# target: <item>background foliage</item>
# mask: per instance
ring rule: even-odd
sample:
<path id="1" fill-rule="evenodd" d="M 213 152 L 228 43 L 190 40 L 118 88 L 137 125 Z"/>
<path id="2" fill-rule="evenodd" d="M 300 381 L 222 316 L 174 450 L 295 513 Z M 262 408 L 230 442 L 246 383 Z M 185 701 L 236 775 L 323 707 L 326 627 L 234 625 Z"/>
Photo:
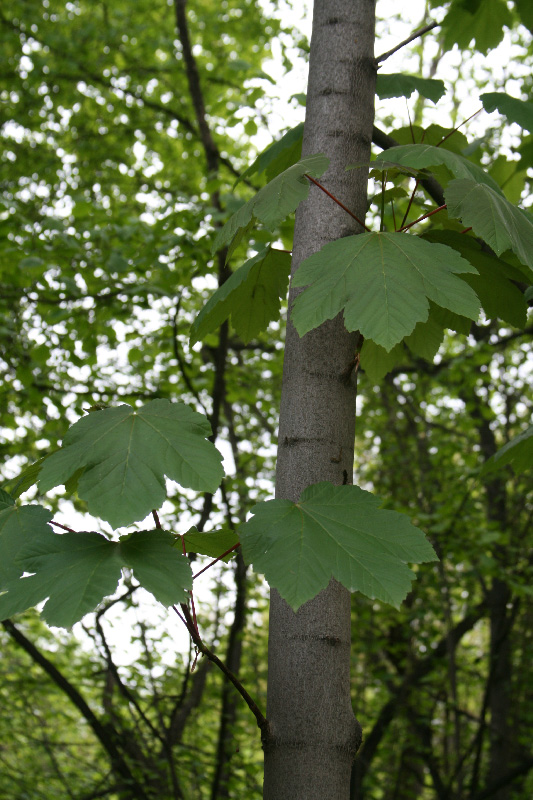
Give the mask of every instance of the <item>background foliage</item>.
<path id="1" fill-rule="evenodd" d="M 190 326 L 210 294 L 255 250 L 271 240 L 263 230 L 248 230 L 226 266 L 224 255 L 211 256 L 215 229 L 272 177 L 266 162 L 233 187 L 256 154 L 249 138 L 268 126 L 272 108 L 265 62 L 273 48 L 286 71 L 309 51 L 305 37 L 283 28 L 285 5 L 190 0 L 184 29 L 180 2 L 93 3 L 22 0 L 0 8 L 2 131 L 0 238 L 0 453 L 3 487 L 9 491 L 21 470 L 56 448 L 70 425 L 90 407 L 125 402 L 140 406 L 155 399 L 179 400 L 206 414 L 229 467 L 220 491 L 198 495 L 173 483 L 161 517 L 165 528 L 184 534 L 193 522 L 200 531 L 243 522 L 254 503 L 271 495 L 283 338 L 282 323 L 261 334 L 246 319 L 208 328 L 202 345 L 189 345 Z M 358 481 L 427 532 L 441 560 L 417 569 L 418 579 L 399 613 L 354 594 L 353 699 L 366 736 L 353 773 L 353 798 L 528 798 L 533 793 L 531 694 L 531 474 L 504 470 L 480 479 L 479 468 L 499 447 L 526 429 L 531 419 L 531 322 L 516 316 L 516 297 L 501 321 L 487 313 L 470 327 L 448 315 L 443 343 L 396 347 L 391 353 L 362 351 L 355 469 Z M 117 594 L 71 634 L 48 632 L 33 611 L 2 624 L 0 792 L 6 799 L 71 797 L 253 798 L 261 795 L 260 745 L 254 722 L 234 690 L 208 662 L 176 647 L 174 625 L 145 600 L 132 574 L 127 574 Z M 494 97 L 496 91 L 531 101 L 531 10 L 525 2 L 428 2 L 423 22 L 436 19 L 444 23 L 381 69 L 443 80 L 447 93 L 434 108 L 435 88 L 390 80 L 379 92 L 377 124 L 393 141 L 374 136 L 377 147 L 437 142 L 479 106 L 502 114 L 479 117 L 451 136 L 445 152 L 463 153 L 486 170 L 510 201 L 529 206 L 533 145 L 529 109 Z M 266 687 L 266 591 L 238 557 L 212 579 L 197 612 L 202 633 L 263 707 Z M 75 491 L 59 492 L 45 502 L 65 525 L 87 510 Z M 383 219 L 388 228 L 407 211 L 405 176 L 395 177 Z M 432 242 L 459 229 L 443 213 L 425 223 Z M 435 205 L 426 192 L 416 192 L 410 220 Z M 408 102 L 413 124 L 385 97 L 413 93 Z M 381 210 L 381 185 L 371 183 L 369 220 Z M 291 221 L 276 228 L 280 247 L 291 247 Z M 400 31 L 400 21 L 378 5 L 390 29 Z M 451 179 L 444 164 L 432 170 L 443 186 Z M 291 101 L 296 123 L 304 118 L 300 97 Z M 188 52 L 192 53 L 201 91 L 193 80 Z M 34 487 L 23 498 L 38 501 Z"/>

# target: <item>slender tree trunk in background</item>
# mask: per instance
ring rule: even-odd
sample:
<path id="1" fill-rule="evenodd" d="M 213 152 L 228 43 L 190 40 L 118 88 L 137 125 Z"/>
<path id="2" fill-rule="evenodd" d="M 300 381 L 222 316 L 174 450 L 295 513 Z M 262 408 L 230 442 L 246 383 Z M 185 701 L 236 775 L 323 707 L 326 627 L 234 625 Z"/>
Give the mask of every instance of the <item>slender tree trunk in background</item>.
<path id="1" fill-rule="evenodd" d="M 231 776 L 230 761 L 235 749 L 235 743 L 232 734 L 232 728 L 236 720 L 240 697 L 232 684 L 225 680 L 222 689 L 222 703 L 215 769 L 211 789 L 211 800 L 222 800 L 230 797 L 229 781 Z M 242 637 L 246 622 L 246 576 L 247 568 L 239 551 L 236 558 L 235 578 L 236 586 L 236 596 L 233 622 L 231 626 L 225 661 L 226 665 L 234 675 L 239 675 L 242 656 Z"/>
<path id="2" fill-rule="evenodd" d="M 361 728 L 353 714 L 350 697 L 350 594 L 333 580 L 325 591 L 295 614 L 274 590 L 271 596 L 267 717 L 271 726 L 265 741 L 265 800 L 348 800 L 351 765 L 361 739 Z M 345 172 L 346 165 L 369 161 L 374 109 L 375 71 L 373 59 L 375 0 L 315 0 L 303 156 L 324 152 L 332 161 L 321 182 L 362 220 L 366 211 L 367 171 L 361 168 Z M 356 388 L 355 379 L 345 380 L 355 355 L 358 335 L 346 332 L 341 316 L 300 339 L 290 322 L 287 327 L 276 480 L 276 496 L 296 501 L 307 486 L 326 479 L 334 484 L 352 483 Z M 317 188 L 311 186 L 309 198 L 297 211 L 293 256 L 293 273 L 304 258 L 319 250 L 325 243 L 361 231 L 357 223 Z M 290 303 L 297 294 L 290 290 Z"/>
<path id="3" fill-rule="evenodd" d="M 516 734 L 509 728 L 510 696 L 513 666 L 510 635 L 515 615 L 509 607 L 512 594 L 508 584 L 499 577 L 494 577 L 486 597 L 489 612 L 490 630 L 488 707 L 490 715 L 489 724 L 490 743 L 489 748 L 489 762 L 486 779 L 489 785 L 501 780 L 511 767 L 511 754 L 515 748 Z M 487 513 L 488 518 L 502 532 L 509 530 L 507 507 L 506 480 L 497 473 L 485 486 Z M 490 458 L 497 450 L 496 438 L 488 419 L 483 415 L 484 401 L 476 392 L 472 417 L 478 428 L 481 450 L 485 459 Z M 511 785 L 504 785 L 494 793 L 494 800 L 509 800 L 511 793 Z M 494 551 L 502 566 L 507 568 L 509 555 L 505 547 L 500 546 Z"/>
<path id="4" fill-rule="evenodd" d="M 510 756 L 516 746 L 515 733 L 509 730 L 509 714 L 511 707 L 510 695 L 512 674 L 512 658 L 510 634 L 513 613 L 507 608 L 512 594 L 504 581 L 494 578 L 487 601 L 490 611 L 490 685 L 489 698 L 490 720 L 490 753 L 487 780 L 489 784 L 498 782 L 513 765 Z M 494 793 L 494 800 L 509 800 L 512 790 L 510 785 L 506 785 Z"/>

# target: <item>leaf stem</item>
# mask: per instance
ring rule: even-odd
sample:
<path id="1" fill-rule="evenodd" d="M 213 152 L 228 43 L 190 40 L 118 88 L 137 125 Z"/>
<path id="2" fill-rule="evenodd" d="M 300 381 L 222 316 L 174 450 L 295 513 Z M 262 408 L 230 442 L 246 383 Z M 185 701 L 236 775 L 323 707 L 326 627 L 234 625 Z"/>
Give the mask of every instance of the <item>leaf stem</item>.
<path id="1" fill-rule="evenodd" d="M 198 628 L 195 609 L 194 598 L 192 589 L 188 592 L 191 598 L 192 618 L 193 623 L 196 633 L 200 636 Z M 186 554 L 185 537 L 182 533 L 181 537 L 183 555 L 186 557 L 187 553 Z"/>
<path id="2" fill-rule="evenodd" d="M 371 232 L 371 229 L 364 224 L 358 217 L 330 192 L 321 184 L 315 179 L 306 173 L 304 176 L 319 188 L 345 211 L 363 227 L 367 232 Z"/>
<path id="3" fill-rule="evenodd" d="M 385 197 L 386 173 L 382 175 L 382 180 L 381 203 L 381 211 L 380 232 L 382 232 L 385 230 L 385 222 L 384 218 L 385 214 Z"/>
<path id="4" fill-rule="evenodd" d="M 405 98 L 405 103 L 409 122 L 409 126 L 411 135 L 412 143 L 415 144 L 415 138 L 413 126 L 409 108 L 408 100 L 409 99 Z"/>
<path id="5" fill-rule="evenodd" d="M 432 22 L 423 27 L 412 34 L 393 48 L 377 57 L 374 62 L 376 66 L 385 60 L 412 41 L 422 36 L 441 24 L 437 22 Z"/>
<path id="6" fill-rule="evenodd" d="M 159 517 L 157 512 L 154 508 L 152 511 L 152 515 L 154 519 L 155 525 L 157 529 L 162 529 L 162 528 Z"/>
<path id="7" fill-rule="evenodd" d="M 393 218 L 393 222 L 394 230 L 396 230 L 396 220 L 394 203 L 391 199 L 391 209 Z"/>
<path id="8" fill-rule="evenodd" d="M 76 532 L 75 530 L 60 523 L 56 522 L 52 520 L 51 519 L 50 524 L 60 528 L 66 531 L 74 533 Z"/>
<path id="9" fill-rule="evenodd" d="M 405 226 L 400 228 L 397 232 L 402 232 L 409 229 L 417 223 L 433 215 L 446 208 L 446 204 L 444 204 L 422 216 Z"/>
<path id="10" fill-rule="evenodd" d="M 441 140 L 436 146 L 438 147 L 441 145 L 471 119 L 485 109 L 481 108 L 472 114 L 456 127 Z"/>
<path id="11" fill-rule="evenodd" d="M 250 710 L 254 715 L 258 726 L 264 736 L 267 731 L 268 724 L 267 720 L 255 702 L 235 675 L 229 669 L 204 643 L 195 627 L 188 607 L 184 604 L 180 604 L 181 612 L 173 605 L 174 610 L 182 620 L 187 628 L 194 644 L 198 649 L 202 653 L 213 663 L 219 668 L 235 687 L 248 706 Z"/>
<path id="12" fill-rule="evenodd" d="M 416 179 L 415 185 L 411 194 L 408 205 L 400 226 L 400 231 L 405 224 L 407 218 L 417 189 L 420 181 L 419 179 Z"/>
<path id="13" fill-rule="evenodd" d="M 193 576 L 193 581 L 212 566 L 221 560 L 227 555 L 241 546 L 239 541 L 238 543 L 227 550 L 222 554 L 218 557 L 213 560 L 207 565 L 194 575 Z"/>

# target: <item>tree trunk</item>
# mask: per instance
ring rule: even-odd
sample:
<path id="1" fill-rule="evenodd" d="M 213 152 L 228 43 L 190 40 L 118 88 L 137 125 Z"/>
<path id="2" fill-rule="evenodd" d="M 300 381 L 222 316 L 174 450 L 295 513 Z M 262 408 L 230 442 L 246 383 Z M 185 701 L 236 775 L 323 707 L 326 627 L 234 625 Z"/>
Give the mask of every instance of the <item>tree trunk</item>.
<path id="1" fill-rule="evenodd" d="M 507 583 L 499 577 L 494 577 L 486 598 L 489 613 L 490 629 L 488 706 L 490 713 L 490 738 L 487 780 L 489 784 L 498 784 L 511 767 L 511 754 L 515 745 L 515 732 L 511 731 L 509 725 L 510 696 L 513 666 L 510 634 L 515 616 L 509 608 L 512 593 Z M 509 529 L 508 522 L 506 484 L 502 474 L 497 474 L 485 484 L 487 517 L 502 533 Z M 495 435 L 484 412 L 484 400 L 475 392 L 475 406 L 471 412 L 472 418 L 478 428 L 481 450 L 485 459 L 490 458 L 497 450 Z M 493 550 L 504 570 L 509 566 L 509 553 L 504 546 L 500 545 Z M 494 800 L 509 800 L 511 793 L 511 785 L 504 785 L 494 793 Z"/>
<path id="2" fill-rule="evenodd" d="M 231 797 L 229 783 L 231 774 L 230 767 L 230 761 L 235 749 L 235 744 L 232 734 L 232 729 L 236 720 L 240 697 L 231 683 L 227 680 L 223 682 L 222 693 L 222 702 L 215 768 L 211 789 L 211 800 L 222 800 Z M 246 603 L 246 576 L 247 568 L 240 552 L 236 556 L 235 574 L 236 596 L 233 621 L 231 625 L 225 663 L 234 675 L 239 676 L 242 656 L 243 634 L 245 628 L 247 608 Z"/>
<path id="3" fill-rule="evenodd" d="M 353 714 L 350 697 L 350 593 L 333 580 L 327 588 L 295 614 L 274 590 L 271 596 L 267 717 L 271 726 L 265 740 L 265 800 L 348 800 L 352 760 L 361 741 L 361 728 Z M 324 152 L 330 159 L 330 167 L 321 182 L 362 220 L 366 214 L 367 170 L 344 171 L 347 165 L 370 160 L 376 70 L 373 57 L 375 0 L 315 0 L 303 156 Z M 345 380 L 355 355 L 358 335 L 346 332 L 341 316 L 300 338 L 290 322 L 287 327 L 276 479 L 276 497 L 297 501 L 307 485 L 326 480 L 335 484 L 352 483 L 356 387 L 354 378 Z M 361 231 L 357 222 L 317 188 L 311 187 L 309 198 L 297 211 L 292 267 L 293 275 L 300 262 L 330 241 Z M 289 301 L 293 301 L 298 290 L 291 289 Z"/>

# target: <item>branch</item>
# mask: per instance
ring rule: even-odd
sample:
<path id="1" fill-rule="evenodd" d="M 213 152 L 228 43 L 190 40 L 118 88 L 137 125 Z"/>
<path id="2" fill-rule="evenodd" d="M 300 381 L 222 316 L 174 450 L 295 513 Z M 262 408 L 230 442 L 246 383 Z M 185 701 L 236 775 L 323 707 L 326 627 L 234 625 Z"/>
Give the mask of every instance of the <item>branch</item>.
<path id="1" fill-rule="evenodd" d="M 66 80 L 76 84 L 80 81 L 87 81 L 87 79 L 102 86 L 114 95 L 115 99 L 122 99 L 121 95 L 137 102 L 141 102 L 145 107 L 162 114 L 171 119 L 178 121 L 180 125 L 195 136 L 202 138 L 201 134 L 188 119 L 182 116 L 176 109 L 149 99 L 144 96 L 140 97 L 130 90 L 116 87 L 102 76 L 92 72 L 84 64 L 73 59 L 72 53 L 68 53 L 69 58 L 80 71 L 78 75 L 58 72 L 49 73 L 48 77 L 60 80 Z M 218 159 L 235 177 L 240 178 L 242 173 L 235 168 L 228 158 L 219 154 Z M 64 56 L 64 54 L 47 41 L 43 39 L 39 40 L 37 36 L 33 35 L 34 39 L 38 40 L 41 45 L 57 55 Z M 4 16 L 0 14 L 0 22 L 12 28 L 21 33 L 20 25 L 11 20 L 7 20 Z M 246 184 L 255 188 L 248 180 L 244 179 Z M 176 3 L 183 0 L 175 0 Z"/>
<path id="2" fill-rule="evenodd" d="M 440 25 L 438 22 L 432 22 L 417 31 L 390 50 L 377 57 L 374 62 L 377 67 L 379 63 L 384 61 L 412 41 L 422 36 Z"/>
<path id="3" fill-rule="evenodd" d="M 439 182 L 432 176 L 421 178 L 420 183 L 425 189 L 432 199 L 440 206 L 445 203 L 443 189 Z M 372 142 L 383 150 L 389 149 L 393 147 L 399 146 L 399 144 L 395 139 L 374 126 L 372 134 Z"/>
<path id="4" fill-rule="evenodd" d="M 180 308 L 180 304 L 181 298 L 178 298 L 173 316 L 172 324 L 173 336 L 173 352 L 181 372 L 185 384 L 194 397 L 206 416 L 207 416 L 207 411 L 198 392 L 193 385 L 187 371 L 187 366 L 181 353 L 178 336 L 178 319 Z"/>
<path id="5" fill-rule="evenodd" d="M 450 645 L 456 646 L 463 636 L 470 630 L 486 611 L 486 606 L 480 605 L 458 623 L 439 643 L 429 656 L 414 663 L 412 670 L 396 688 L 389 699 L 382 708 L 372 729 L 364 741 L 357 755 L 352 769 L 351 798 L 359 797 L 360 788 L 381 741 L 388 727 L 407 698 L 411 690 L 433 669 L 436 662 L 447 654 Z"/>
<path id="6" fill-rule="evenodd" d="M 192 675 L 192 685 L 189 692 L 186 691 L 187 687 L 186 684 L 190 672 L 188 670 L 185 676 L 184 689 L 181 696 L 172 710 L 171 717 L 167 732 L 168 744 L 172 747 L 181 743 L 186 723 L 194 709 L 199 706 L 202 698 L 206 683 L 206 678 L 211 662 L 208 659 L 200 664 L 199 668 Z"/>
<path id="7" fill-rule="evenodd" d="M 233 684 L 246 703 L 256 719 L 257 724 L 261 732 L 262 738 L 266 735 L 268 724 L 267 720 L 255 702 L 238 679 L 228 668 L 204 643 L 196 629 L 188 607 L 184 604 L 180 604 L 181 614 L 175 606 L 172 607 L 185 624 L 193 642 L 199 651 L 207 657 L 210 661 L 216 665 Z"/>
<path id="8" fill-rule="evenodd" d="M 56 667 L 26 637 L 10 620 L 3 620 L 1 624 L 9 634 L 28 654 L 35 663 L 39 665 L 51 679 L 71 701 L 87 722 L 95 735 L 108 755 L 115 770 L 134 791 L 139 800 L 148 800 L 147 796 L 133 775 L 118 748 L 114 740 L 116 733 L 110 726 L 101 723 L 80 693 Z"/>
<path id="9" fill-rule="evenodd" d="M 469 799 L 472 800 L 484 800 L 495 796 L 499 789 L 509 785 L 514 779 L 523 775 L 533 769 L 533 758 L 529 758 L 513 769 L 509 771 L 491 784 Z"/>
<path id="10" fill-rule="evenodd" d="M 217 172 L 220 158 L 218 148 L 213 139 L 206 118 L 205 105 L 200 84 L 198 69 L 192 50 L 188 29 L 186 14 L 186 0 L 174 0 L 177 29 L 182 46 L 189 89 L 194 108 L 201 139 L 205 153 L 209 172 Z"/>
<path id="11" fill-rule="evenodd" d="M 421 372 L 433 376 L 438 374 L 452 365 L 458 357 L 468 360 L 474 358 L 478 350 L 471 350 L 468 352 L 452 356 L 437 363 L 431 363 L 427 362 L 422 359 L 416 359 L 412 365 L 407 365 L 394 367 L 388 374 L 391 377 L 401 374 L 409 374 Z M 504 347 L 511 341 L 524 337 L 529 337 L 533 336 L 533 326 L 530 326 L 520 331 L 515 331 L 500 337 L 496 341 L 486 343 L 492 348 L 497 348 Z M 501 327 L 505 327 L 503 323 Z"/>
<path id="12" fill-rule="evenodd" d="M 165 740 L 147 717 L 129 688 L 123 682 L 116 665 L 113 660 L 111 650 L 105 636 L 101 622 L 101 618 L 107 609 L 102 609 L 96 614 L 95 625 L 101 641 L 104 652 L 105 659 L 109 670 L 116 682 L 121 693 L 128 703 L 130 703 L 137 712 L 154 737 L 164 744 Z"/>

